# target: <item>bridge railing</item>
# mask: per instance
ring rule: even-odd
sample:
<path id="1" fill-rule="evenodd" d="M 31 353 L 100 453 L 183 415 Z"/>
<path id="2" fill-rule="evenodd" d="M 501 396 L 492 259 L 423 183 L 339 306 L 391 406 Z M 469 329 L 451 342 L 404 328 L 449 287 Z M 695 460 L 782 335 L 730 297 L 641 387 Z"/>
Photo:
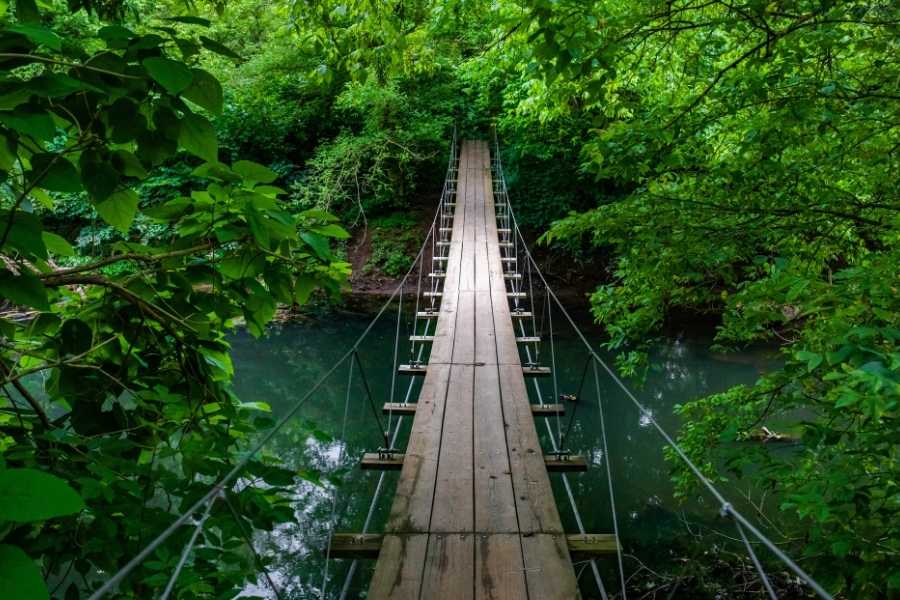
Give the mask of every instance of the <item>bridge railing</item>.
<path id="1" fill-rule="evenodd" d="M 241 513 L 242 499 L 259 486 L 264 490 L 267 486 L 248 473 L 248 466 L 305 407 L 322 402 L 326 390 L 342 389 L 344 398 L 337 441 L 338 446 L 337 466 L 346 463 L 347 425 L 352 409 L 371 413 L 373 427 L 377 427 L 381 445 L 371 453 L 374 459 L 392 460 L 404 423 L 403 405 L 409 403 L 418 378 L 412 377 L 402 397 L 397 380 L 401 346 L 409 345 L 409 369 L 414 370 L 423 366 L 435 318 L 426 318 L 439 310 L 457 191 L 459 147 L 455 127 L 450 144 L 445 179 L 432 221 L 412 264 L 359 337 L 281 416 L 269 430 L 245 449 L 228 469 L 217 478 L 204 481 L 206 491 L 183 511 L 174 515 L 171 524 L 160 532 L 129 561 L 100 584 L 89 598 L 97 600 L 113 593 L 125 578 L 133 575 L 170 540 L 184 540 L 178 558 L 159 597 L 164 600 L 178 593 L 180 579 L 199 549 L 216 548 L 205 540 L 209 524 L 222 524 L 226 518 L 234 520 L 256 562 L 262 584 L 278 599 L 285 593 L 277 583 L 289 578 L 272 576 L 255 546 L 251 522 Z M 332 541 L 338 520 L 338 500 L 342 486 L 324 483 L 331 497 L 326 539 L 321 542 L 322 568 L 320 584 L 301 591 L 323 598 L 331 592 L 330 584 L 334 577 L 330 570 Z M 376 325 L 395 314 L 393 350 L 392 356 L 364 362 L 360 352 Z M 378 501 L 385 486 L 385 473 L 382 469 L 361 532 L 366 533 L 372 525 Z M 391 369 L 390 387 L 379 389 L 372 385 L 371 373 L 374 368 Z M 354 559 L 346 570 L 339 596 L 345 598 L 358 567 Z M 348 496 L 355 493 L 351 488 L 342 492 Z M 409 332 L 408 339 L 400 338 L 403 331 Z"/>
<path id="2" fill-rule="evenodd" d="M 642 422 L 650 425 L 714 500 L 722 517 L 731 520 L 738 536 L 736 540 L 742 545 L 758 575 L 761 586 L 769 599 L 778 597 L 753 545 L 762 546 L 820 597 L 830 600 L 832 596 L 730 502 L 714 483 L 710 481 L 611 367 L 594 349 L 551 287 L 531 253 L 516 218 L 503 170 L 502 155 L 497 131 L 494 127 L 491 164 L 494 178 L 493 189 L 504 264 L 507 270 L 511 313 L 528 316 L 514 319 L 520 341 L 525 366 L 540 367 L 543 361 L 549 360 L 553 402 L 562 401 L 568 396 L 560 393 L 555 344 L 558 333 L 554 328 L 553 315 L 557 314 L 580 342 L 585 360 L 575 397 L 581 395 L 590 376 L 594 385 L 588 387 L 588 395 L 592 391 L 598 406 L 603 463 L 607 482 L 609 508 L 617 545 L 618 586 L 623 598 L 627 598 L 626 578 L 615 499 L 605 415 L 609 400 L 601 391 L 601 376 L 606 377 L 639 412 Z M 555 428 L 545 419 L 546 437 L 551 447 L 550 455 L 566 456 L 570 454 L 567 446 L 574 418 L 574 407 L 567 424 L 563 424 L 561 411 L 555 411 Z M 562 473 L 563 486 L 580 534 L 585 531 L 569 478 L 566 473 Z M 589 563 L 602 598 L 607 599 L 608 594 L 596 562 L 592 559 Z M 537 379 L 531 379 L 539 404 L 544 404 L 545 396 Z M 535 290 L 541 293 L 542 304 L 537 308 Z"/>

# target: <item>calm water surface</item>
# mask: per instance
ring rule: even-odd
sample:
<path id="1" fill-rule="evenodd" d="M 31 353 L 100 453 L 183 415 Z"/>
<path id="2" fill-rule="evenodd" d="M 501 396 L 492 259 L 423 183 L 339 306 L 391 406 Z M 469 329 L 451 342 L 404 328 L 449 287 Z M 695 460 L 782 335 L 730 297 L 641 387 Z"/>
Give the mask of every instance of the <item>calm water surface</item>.
<path id="1" fill-rule="evenodd" d="M 375 418 L 358 370 L 353 373 L 348 401 L 348 369 L 342 365 L 304 404 L 266 450 L 312 478 L 321 473 L 322 485 L 302 481 L 296 485 L 295 510 L 298 522 L 258 540 L 258 548 L 265 556 L 274 556 L 273 577 L 285 598 L 321 598 L 338 598 L 347 584 L 347 598 L 364 598 L 374 564 L 362 562 L 346 585 L 350 561 L 332 560 L 325 569 L 324 551 L 332 519 L 337 531 L 357 532 L 363 529 L 380 473 L 361 471 L 357 465 L 361 454 L 383 446 L 382 429 L 388 425 L 379 411 L 380 425 Z M 651 569 L 670 559 L 692 525 L 716 520 L 714 507 L 703 497 L 680 503 L 674 500 L 662 439 L 633 404 L 607 376 L 600 377 L 600 393 L 603 398 L 616 507 L 623 546 L 630 556 L 625 563 L 626 576 L 638 569 L 638 560 Z M 268 402 L 276 416 L 285 414 L 343 355 L 370 322 L 370 315 L 335 312 L 312 320 L 275 326 L 264 339 L 256 340 L 244 331 L 232 337 L 237 391 L 242 401 Z M 761 353 L 710 355 L 701 341 L 676 340 L 655 349 L 647 382 L 633 389 L 640 400 L 667 431 L 674 433 L 679 425 L 672 406 L 742 383 L 752 383 L 762 371 L 773 366 L 771 355 Z M 566 444 L 571 451 L 588 456 L 592 466 L 587 473 L 568 475 L 585 530 L 589 532 L 612 532 L 612 522 L 598 407 L 593 377 L 589 370 Z M 392 356 L 396 322 L 390 314 L 374 326 L 359 354 L 366 379 L 378 407 L 390 397 Z M 577 392 L 586 360 L 582 344 L 570 330 L 557 331 L 555 345 L 559 394 Z M 373 511 L 369 531 L 382 532 L 399 473 L 387 473 Z M 575 518 L 559 476 L 552 475 L 554 490 L 566 531 L 577 532 Z M 566 418 L 536 423 L 546 450 L 550 448 L 547 424 L 554 433 L 570 427 Z M 599 345 L 599 332 L 586 315 L 576 314 L 576 319 L 593 343 Z M 597 597 L 593 578 L 578 565 L 584 597 Z M 408 390 L 409 378 L 397 378 L 393 401 L 402 401 Z M 554 402 L 552 379 L 541 379 L 541 394 L 546 402 Z M 617 586 L 611 560 L 602 570 L 608 588 Z M 404 448 L 411 418 L 405 420 L 397 447 Z M 247 591 L 275 598 L 262 586 Z M 544 344 L 542 362 L 549 364 L 549 348 Z M 408 361 L 408 348 L 401 348 L 401 362 Z M 419 382 L 415 382 L 410 398 L 416 400 Z M 536 398 L 537 392 L 529 381 L 529 390 Z M 405 322 L 401 339 L 408 335 Z"/>

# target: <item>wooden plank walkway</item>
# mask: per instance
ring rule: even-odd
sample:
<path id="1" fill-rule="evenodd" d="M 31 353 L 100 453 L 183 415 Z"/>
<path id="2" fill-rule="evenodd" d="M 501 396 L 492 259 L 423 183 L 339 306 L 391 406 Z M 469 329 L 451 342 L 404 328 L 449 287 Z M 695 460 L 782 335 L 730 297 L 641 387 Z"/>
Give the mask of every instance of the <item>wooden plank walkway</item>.
<path id="1" fill-rule="evenodd" d="M 373 599 L 493 599 L 570 600 L 578 596 L 576 580 L 529 404 L 507 297 L 496 224 L 488 145 L 481 141 L 467 141 L 462 144 L 458 176 L 458 192 L 439 313 L 430 356 L 397 489 L 368 596 Z"/>

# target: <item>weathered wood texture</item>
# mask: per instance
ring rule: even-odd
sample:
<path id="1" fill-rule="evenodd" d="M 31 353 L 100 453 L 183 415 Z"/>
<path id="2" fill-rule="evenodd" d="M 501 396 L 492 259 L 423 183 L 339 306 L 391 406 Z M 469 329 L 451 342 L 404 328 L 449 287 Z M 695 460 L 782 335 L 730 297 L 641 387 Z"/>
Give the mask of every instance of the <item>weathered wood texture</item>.
<path id="1" fill-rule="evenodd" d="M 458 174 L 458 195 L 451 229 L 443 292 L 431 351 L 396 492 L 369 595 L 373 599 L 453 598 L 566 600 L 577 597 L 577 585 L 528 400 L 510 310 L 496 222 L 488 145 L 480 141 L 463 142 Z"/>

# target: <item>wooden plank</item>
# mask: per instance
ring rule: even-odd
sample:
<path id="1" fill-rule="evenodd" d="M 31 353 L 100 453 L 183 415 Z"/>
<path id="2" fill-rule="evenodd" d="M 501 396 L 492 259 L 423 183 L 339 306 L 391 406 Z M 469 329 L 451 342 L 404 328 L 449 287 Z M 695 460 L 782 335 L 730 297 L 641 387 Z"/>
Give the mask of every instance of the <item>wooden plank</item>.
<path id="1" fill-rule="evenodd" d="M 551 370 L 549 367 L 539 366 L 523 366 L 522 371 L 524 376 L 536 376 L 543 377 L 551 375 Z"/>
<path id="2" fill-rule="evenodd" d="M 385 535 L 382 547 L 373 577 L 370 583 L 368 598 L 377 599 L 408 600 L 418 600 L 420 596 L 420 589 L 426 554 L 428 538 L 427 534 L 415 535 Z"/>
<path id="3" fill-rule="evenodd" d="M 579 597 L 577 583 L 568 553 L 565 536 L 561 534 L 536 534 L 521 537 L 526 579 L 530 598 L 538 598 L 542 600 L 572 600 Z"/>
<path id="4" fill-rule="evenodd" d="M 476 534 L 475 545 L 475 598 L 479 600 L 519 600 L 529 597 L 527 593 L 521 544 L 517 534 Z"/>
<path id="5" fill-rule="evenodd" d="M 586 458 L 579 455 L 560 456 L 548 455 L 544 455 L 544 461 L 548 472 L 580 472 L 587 471 L 588 465 Z"/>
<path id="6" fill-rule="evenodd" d="M 570 555 L 573 560 L 582 560 L 594 558 L 605 558 L 610 556 L 614 556 L 618 553 L 619 545 L 615 534 L 571 534 L 567 536 L 567 545 Z"/>
<path id="7" fill-rule="evenodd" d="M 501 433 L 505 429 L 500 396 L 499 375 L 495 365 L 475 369 L 474 390 L 478 391 L 474 405 L 474 414 L 475 532 L 518 532 L 516 509 L 506 439 Z"/>
<path id="8" fill-rule="evenodd" d="M 494 365 L 498 364 L 497 347 L 497 340 L 495 329 L 492 298 L 489 289 L 474 292 L 475 302 L 474 335 L 475 347 L 473 362 L 489 365 Z"/>
<path id="9" fill-rule="evenodd" d="M 328 553 L 331 558 L 346 559 L 361 559 L 365 560 L 372 559 L 377 559 L 384 543 L 384 536 L 380 534 L 334 533 L 331 537 L 330 548 Z"/>
<path id="10" fill-rule="evenodd" d="M 452 351 L 452 363 L 472 363 L 476 361 L 475 349 L 476 331 L 476 293 L 472 291 L 460 291 L 456 313 L 457 322 Z"/>
<path id="11" fill-rule="evenodd" d="M 423 534 L 406 534 L 402 536 L 396 534 L 360 533 L 333 533 L 329 553 L 331 558 L 344 558 L 366 560 L 378 559 L 380 553 L 391 543 L 392 538 L 407 537 L 405 538 L 423 537 Z M 604 558 L 618 554 L 619 546 L 615 534 L 607 534 L 585 533 L 586 534 L 566 534 L 565 539 L 567 550 L 573 559 L 581 560 L 593 558 Z M 481 557 L 476 559 L 476 565 L 486 560 L 492 546 L 498 548 L 505 557 L 507 567 L 514 566 L 516 562 L 521 563 L 522 555 L 518 534 L 476 534 L 476 556 L 480 553 Z"/>
<path id="12" fill-rule="evenodd" d="M 565 414 L 565 406 L 562 404 L 546 404 L 542 405 L 536 404 L 531 404 L 531 409 L 533 417 L 547 417 Z M 407 406 L 415 406 L 411 404 Z"/>
<path id="13" fill-rule="evenodd" d="M 507 423 L 506 434 L 520 530 L 524 533 L 563 533 L 562 526 L 550 485 L 549 478 L 532 416 L 524 379 L 519 365 L 499 365 L 504 417 Z"/>
<path id="14" fill-rule="evenodd" d="M 472 532 L 474 525 L 473 487 L 473 401 L 474 367 L 469 365 L 451 364 L 437 474 L 434 490 L 434 503 L 430 525 L 430 532 Z"/>
<path id="15" fill-rule="evenodd" d="M 547 417 L 565 414 L 565 406 L 562 404 L 546 404 L 542 405 L 536 404 L 530 404 L 533 417 Z M 417 403 L 404 403 L 385 403 L 383 406 L 383 413 L 404 416 L 410 416 L 415 414 L 417 407 Z"/>
<path id="16" fill-rule="evenodd" d="M 415 414 L 417 405 L 414 403 L 399 402 L 401 403 L 384 403 L 383 408 L 383 414 L 390 414 L 404 416 L 410 416 Z"/>
<path id="17" fill-rule="evenodd" d="M 475 551 L 473 534 L 448 533 L 450 534 L 433 534 L 429 536 L 422 580 L 421 599 L 474 600 L 475 576 L 474 561 Z"/>
<path id="18" fill-rule="evenodd" d="M 404 462 L 404 454 L 398 453 L 393 453 L 389 455 L 384 455 L 377 453 L 365 453 L 361 460 L 360 467 L 365 470 L 380 470 L 384 471 L 391 470 L 401 470 Z"/>
<path id="19" fill-rule="evenodd" d="M 402 364 L 398 366 L 398 374 L 403 375 L 420 376 L 424 376 L 427 372 L 428 365 L 416 365 Z"/>
<path id="20" fill-rule="evenodd" d="M 450 372 L 450 365 L 436 364 L 431 367 L 424 381 L 419 397 L 401 472 L 386 529 L 390 532 L 426 532 L 430 520 L 439 453 L 444 411 Z"/>

